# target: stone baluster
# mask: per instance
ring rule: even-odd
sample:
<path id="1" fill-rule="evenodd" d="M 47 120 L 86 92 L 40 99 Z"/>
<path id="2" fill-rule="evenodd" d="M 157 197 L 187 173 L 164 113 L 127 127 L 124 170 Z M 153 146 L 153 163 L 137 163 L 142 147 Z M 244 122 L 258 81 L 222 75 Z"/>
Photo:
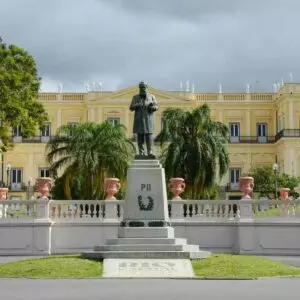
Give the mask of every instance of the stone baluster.
<path id="1" fill-rule="evenodd" d="M 183 205 L 184 207 L 184 202 L 183 200 L 179 201 L 181 200 L 178 201 L 170 202 L 171 206 L 172 219 L 184 219 L 184 212 Z"/>
<path id="2" fill-rule="evenodd" d="M 105 220 L 107 219 L 111 219 L 116 220 L 117 218 L 117 210 L 118 200 L 114 201 L 105 201 Z"/>

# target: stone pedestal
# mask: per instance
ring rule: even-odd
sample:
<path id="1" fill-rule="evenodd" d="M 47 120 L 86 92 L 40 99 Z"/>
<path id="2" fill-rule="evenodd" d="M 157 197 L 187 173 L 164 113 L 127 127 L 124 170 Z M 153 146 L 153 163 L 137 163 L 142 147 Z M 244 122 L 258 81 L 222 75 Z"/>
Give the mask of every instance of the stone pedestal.
<path id="1" fill-rule="evenodd" d="M 127 184 L 124 208 L 124 217 L 120 224 L 118 231 L 118 237 L 107 240 L 105 245 L 94 246 L 94 251 L 85 252 L 82 256 L 94 258 L 121 259 L 120 264 L 124 265 L 124 259 L 127 259 L 129 265 L 134 264 L 133 260 L 145 260 L 145 264 L 150 265 L 149 259 L 180 259 L 205 258 L 211 254 L 206 251 L 200 251 L 198 245 L 188 245 L 186 239 L 180 238 L 175 238 L 174 229 L 170 225 L 168 213 L 168 204 L 164 170 L 158 160 L 134 160 L 127 174 Z M 119 266 L 117 261 L 113 261 L 114 271 Z M 182 277 L 183 269 L 178 270 Z M 186 271 L 187 276 L 190 277 L 190 272 Z M 140 277 L 133 274 L 131 277 Z M 173 264 L 176 266 L 181 264 Z M 107 277 L 111 276 L 107 273 Z"/>
<path id="2" fill-rule="evenodd" d="M 142 227 L 146 226 L 153 227 L 161 227 L 169 225 L 167 194 L 165 182 L 165 174 L 163 169 L 158 160 L 134 160 L 132 166 L 128 169 L 127 176 L 127 185 L 125 198 L 123 222 L 121 224 L 122 227 Z"/>

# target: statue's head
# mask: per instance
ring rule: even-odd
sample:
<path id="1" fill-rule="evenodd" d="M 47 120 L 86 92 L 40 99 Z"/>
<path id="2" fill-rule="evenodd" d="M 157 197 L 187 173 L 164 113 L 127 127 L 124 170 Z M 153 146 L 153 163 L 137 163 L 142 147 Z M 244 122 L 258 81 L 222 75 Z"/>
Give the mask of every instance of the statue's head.
<path id="1" fill-rule="evenodd" d="M 142 81 L 139 83 L 139 94 L 144 96 L 145 95 L 147 94 L 147 87 L 148 87 L 146 83 Z"/>

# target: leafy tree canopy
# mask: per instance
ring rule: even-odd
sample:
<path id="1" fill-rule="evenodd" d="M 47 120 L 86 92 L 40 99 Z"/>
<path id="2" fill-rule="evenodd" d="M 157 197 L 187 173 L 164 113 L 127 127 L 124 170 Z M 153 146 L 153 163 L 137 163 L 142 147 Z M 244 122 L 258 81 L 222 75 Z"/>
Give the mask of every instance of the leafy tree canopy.
<path id="1" fill-rule="evenodd" d="M 263 196 L 270 196 L 274 194 L 275 190 L 275 174 L 271 166 L 262 166 L 253 168 L 250 174 L 254 179 L 254 192 L 259 192 Z M 293 176 L 283 173 L 277 172 L 277 179 L 278 193 L 281 188 L 290 188 L 291 192 L 291 195 L 295 194 L 292 190 L 299 185 L 300 181 L 300 177 Z"/>
<path id="2" fill-rule="evenodd" d="M 155 140 L 160 142 L 162 147 L 165 143 L 168 147 L 163 149 L 162 160 L 166 171 L 167 179 L 174 177 L 181 177 L 185 179 L 186 183 L 186 196 L 193 199 L 209 198 L 215 191 L 215 186 L 217 179 L 221 179 L 227 172 L 229 163 L 229 157 L 226 146 L 228 139 L 228 127 L 223 123 L 212 121 L 210 114 L 210 110 L 209 105 L 205 104 L 190 111 L 185 111 L 181 109 L 174 108 L 166 109 L 163 113 L 164 127 Z"/>
<path id="3" fill-rule="evenodd" d="M 37 101 L 40 84 L 40 79 L 37 74 L 36 64 L 32 56 L 25 50 L 15 45 L 7 45 L 0 39 L 0 138 L 2 142 L 0 148 L 0 152 L 5 151 L 12 146 L 11 137 L 11 130 L 12 128 L 20 125 L 22 129 L 22 135 L 25 137 L 34 135 L 37 129 L 37 127 L 42 128 L 47 119 L 47 115 L 42 104 Z"/>
<path id="4" fill-rule="evenodd" d="M 93 122 L 81 123 L 83 124 L 74 125 L 70 124 L 61 126 L 54 137 L 47 143 L 47 158 L 50 165 L 50 171 L 55 179 L 61 178 L 58 184 L 63 185 L 64 194 L 57 197 L 65 196 L 64 199 L 71 199 L 74 197 L 78 197 L 82 199 L 103 199 L 104 195 L 103 183 L 106 177 L 116 177 L 123 181 L 126 179 L 126 172 L 135 151 L 134 144 L 126 137 L 125 128 L 123 125 L 114 126 L 107 122 L 101 124 Z"/>

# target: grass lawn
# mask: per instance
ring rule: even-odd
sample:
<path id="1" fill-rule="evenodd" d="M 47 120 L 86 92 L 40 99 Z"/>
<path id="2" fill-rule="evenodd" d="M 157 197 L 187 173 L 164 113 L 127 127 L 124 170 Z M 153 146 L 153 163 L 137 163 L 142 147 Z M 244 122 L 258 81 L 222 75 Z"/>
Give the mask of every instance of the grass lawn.
<path id="1" fill-rule="evenodd" d="M 67 255 L 63 256 L 52 256 L 43 258 L 29 259 L 24 260 L 5 264 L 0 266 L 0 277 L 13 277 L 24 278 L 28 277 L 33 278 L 81 278 L 102 277 L 103 269 L 103 265 L 101 261 L 92 260 L 81 258 L 80 255 Z"/>
<path id="2" fill-rule="evenodd" d="M 204 260 L 193 260 L 192 263 L 196 277 L 205 278 L 209 277 L 212 278 L 249 278 L 279 276 L 293 275 L 294 276 L 300 276 L 300 268 L 292 267 L 286 265 L 279 262 L 264 258 L 249 256 L 244 256 L 225 254 L 215 254 Z M 103 265 L 101 261 L 85 259 L 80 257 L 80 255 L 69 255 L 65 256 L 52 256 L 43 258 L 31 259 L 9 263 L 0 266 L 0 277 L 31 278 L 98 278 L 102 277 L 103 269 Z"/>
<path id="3" fill-rule="evenodd" d="M 285 276 L 293 275 L 294 276 L 300 276 L 300 268 L 289 266 L 280 262 L 265 258 L 253 256 L 236 255 L 224 254 L 213 254 L 208 258 L 204 260 L 195 260 L 192 262 L 194 271 L 197 277 L 205 277 L 232 278 L 253 278 L 262 277 Z"/>
<path id="4" fill-rule="evenodd" d="M 256 217 L 278 217 L 280 216 L 280 212 L 279 208 L 270 208 L 270 209 L 259 211 L 258 211 L 253 215 L 254 219 Z"/>

